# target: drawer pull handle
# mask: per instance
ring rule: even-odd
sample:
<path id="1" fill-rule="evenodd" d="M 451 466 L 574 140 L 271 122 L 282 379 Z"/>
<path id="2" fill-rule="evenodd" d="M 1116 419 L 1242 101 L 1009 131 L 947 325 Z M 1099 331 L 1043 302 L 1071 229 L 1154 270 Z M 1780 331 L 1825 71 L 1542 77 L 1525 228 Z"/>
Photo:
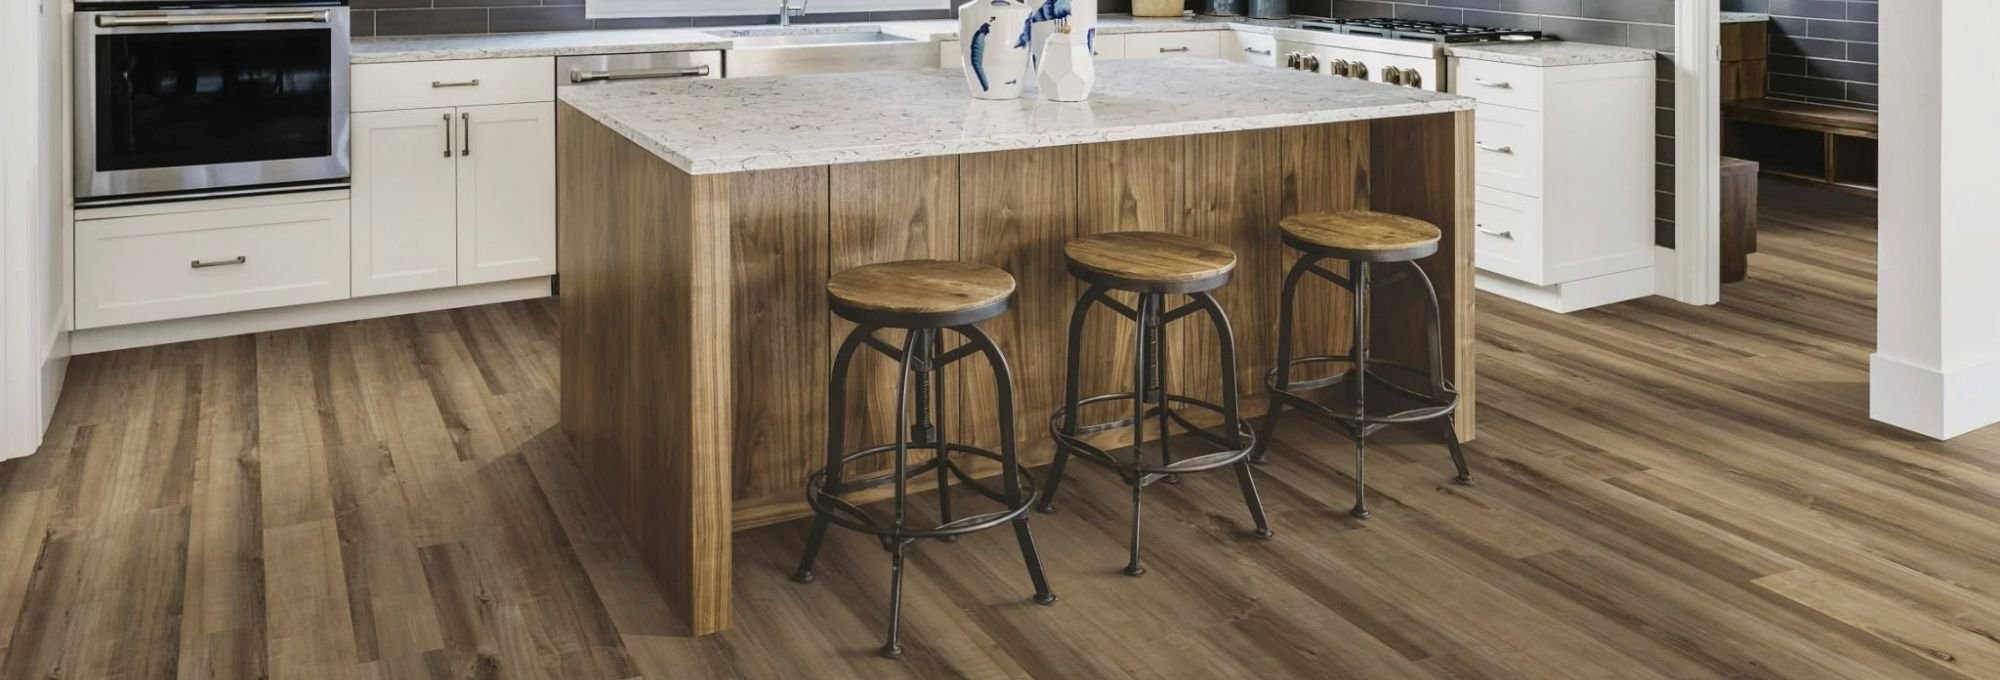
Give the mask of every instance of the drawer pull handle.
<path id="1" fill-rule="evenodd" d="M 190 269 L 199 269 L 226 266 L 246 264 L 247 260 L 247 256 L 238 256 L 232 259 L 209 261 L 194 260 L 190 262 Z"/>
<path id="2" fill-rule="evenodd" d="M 1183 47 L 1172 48 L 1162 47 L 1157 49 L 1159 53 L 1181 53 L 1190 52 L 1191 48 L 1187 46 L 1181 46 Z"/>
<path id="3" fill-rule="evenodd" d="M 1261 50 L 1250 47 L 1243 47 L 1243 52 L 1253 54 L 1264 56 L 1271 56 L 1274 52 L 1271 50 Z"/>
<path id="4" fill-rule="evenodd" d="M 1512 155 L 1514 151 L 1511 146 L 1496 146 L 1481 142 L 1475 142 L 1475 146 L 1482 150 L 1497 153 Z"/>
<path id="5" fill-rule="evenodd" d="M 440 81 L 432 81 L 431 86 L 433 88 L 468 87 L 475 87 L 481 84 L 480 79 L 475 78 L 465 81 L 454 81 L 450 82 Z"/>
<path id="6" fill-rule="evenodd" d="M 1492 88 L 1501 89 L 1512 89 L 1511 83 L 1506 81 L 1491 81 L 1479 78 L 1475 78 L 1471 81 L 1476 85 Z"/>
<path id="7" fill-rule="evenodd" d="M 1479 233 L 1510 240 L 1514 238 L 1510 230 L 1499 230 L 1488 228 L 1483 225 L 1475 225 L 1475 229 Z"/>

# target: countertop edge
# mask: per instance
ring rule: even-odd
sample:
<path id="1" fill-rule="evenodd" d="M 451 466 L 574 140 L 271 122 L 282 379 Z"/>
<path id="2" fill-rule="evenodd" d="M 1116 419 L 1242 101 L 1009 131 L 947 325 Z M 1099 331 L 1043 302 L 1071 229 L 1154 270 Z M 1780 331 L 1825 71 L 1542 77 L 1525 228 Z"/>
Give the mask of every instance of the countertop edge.
<path id="1" fill-rule="evenodd" d="M 1646 49 L 1564 41 L 1545 41 L 1547 42 L 1453 45 L 1446 48 L 1448 56 L 1479 61 L 1538 67 L 1554 67 L 1653 61 L 1658 57 L 1658 52 Z"/>
<path id="2" fill-rule="evenodd" d="M 801 153 L 755 154 L 692 159 L 669 148 L 665 144 L 592 107 L 567 100 L 561 101 L 690 175 L 707 175 L 1003 151 L 1278 128 L 1468 111 L 1476 107 L 1476 100 L 1462 98 L 1303 113 L 1286 113 L 1218 120 L 1150 124 L 1103 130 L 1062 131 L 1024 135 L 1001 135 L 958 143 L 938 142 L 894 143 Z"/>

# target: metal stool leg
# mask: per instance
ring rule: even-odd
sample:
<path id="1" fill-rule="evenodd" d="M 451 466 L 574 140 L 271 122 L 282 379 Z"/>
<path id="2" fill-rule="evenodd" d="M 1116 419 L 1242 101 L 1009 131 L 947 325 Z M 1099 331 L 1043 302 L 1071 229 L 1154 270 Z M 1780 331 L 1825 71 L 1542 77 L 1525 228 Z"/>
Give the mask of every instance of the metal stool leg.
<path id="1" fill-rule="evenodd" d="M 953 517 L 950 493 L 950 480 L 954 469 L 951 457 L 947 403 L 950 392 L 947 387 L 944 367 L 937 362 L 945 355 L 944 334 L 940 331 L 929 331 L 930 341 L 927 345 L 926 365 L 930 368 L 930 381 L 935 387 L 934 404 L 931 409 L 935 420 L 920 419 L 918 427 L 929 435 L 929 443 L 935 446 L 937 489 L 940 524 L 950 523 Z M 940 537 L 941 542 L 951 543 L 958 541 L 958 535 Z M 926 396 L 920 393 L 920 405 Z"/>
<path id="2" fill-rule="evenodd" d="M 963 326 L 953 329 L 963 335 L 987 357 L 995 377 L 999 417 L 1003 473 L 1003 493 L 1010 507 L 1017 507 L 1034 499 L 1023 497 L 1022 473 L 1016 450 L 1015 408 L 1014 389 L 1010 366 L 992 339 L 977 327 Z M 1030 531 L 1028 515 L 1024 513 L 1011 521 L 1034 589 L 1033 602 L 1044 605 L 1053 604 L 1058 598 L 1051 590 Z"/>
<path id="3" fill-rule="evenodd" d="M 1290 366 L 1294 358 L 1294 344 L 1293 339 L 1295 318 L 1293 309 L 1299 282 L 1319 260 L 1315 257 L 1301 255 L 1300 259 L 1289 272 L 1282 289 L 1278 334 L 1278 345 L 1273 388 L 1263 426 L 1263 431 L 1256 441 L 1250 458 L 1251 462 L 1262 463 L 1268 459 L 1268 449 L 1275 440 L 1279 418 L 1285 402 L 1277 394 L 1290 388 Z"/>
<path id="4" fill-rule="evenodd" d="M 899 658 L 903 651 L 899 643 L 900 623 L 900 609 L 902 600 L 905 560 L 909 545 L 907 541 L 896 541 L 889 549 L 892 555 L 892 581 L 890 595 L 890 607 L 887 640 L 879 652 L 881 656 L 892 659 Z"/>
<path id="5" fill-rule="evenodd" d="M 1236 353 L 1232 326 L 1218 302 L 1206 292 L 1188 296 L 1206 309 L 1219 339 L 1223 396 L 1224 426 L 1230 448 L 1243 449 Z M 1254 482 L 1249 462 L 1246 458 L 1234 464 L 1241 491 L 1255 526 L 1255 535 L 1261 538 L 1273 537 Z"/>
<path id="6" fill-rule="evenodd" d="M 908 486 L 908 464 L 909 440 L 899 434 L 894 450 L 894 497 L 892 533 L 883 539 L 885 549 L 892 553 L 893 576 L 887 640 L 880 653 L 887 658 L 899 657 L 902 651 L 899 643 L 901 598 L 904 560 L 910 541 L 902 537 L 901 532 L 906 527 Z M 909 413 L 911 408 L 909 389 L 912 378 L 912 368 L 920 347 L 928 343 L 928 331 L 912 330 L 906 333 L 899 361 L 899 380 L 896 392 L 896 432 L 903 433 L 910 430 Z"/>
<path id="7" fill-rule="evenodd" d="M 1149 365 L 1153 361 L 1149 354 L 1156 346 L 1148 343 L 1149 336 L 1148 329 L 1154 325 L 1162 295 L 1144 294 L 1139 298 L 1134 334 L 1132 467 L 1137 468 L 1143 465 L 1146 393 Z M 1142 523 L 1142 494 L 1144 486 L 1144 474 L 1134 473 L 1127 477 L 1132 490 L 1132 520 L 1129 544 L 1129 561 L 1123 573 L 1136 577 L 1145 573 L 1140 556 L 1140 542 Z"/>
<path id="8" fill-rule="evenodd" d="M 845 401 L 846 385 L 851 361 L 856 351 L 877 328 L 872 326 L 861 326 L 854 329 L 839 348 L 829 381 L 827 401 L 829 409 L 826 481 L 822 489 L 827 493 L 838 493 L 843 475 L 841 460 L 844 441 Z M 797 583 L 811 583 L 814 578 L 812 570 L 830 524 L 830 510 L 820 510 L 816 514 L 800 564 L 792 577 Z"/>
<path id="9" fill-rule="evenodd" d="M 1082 341 L 1088 312 L 1097 299 L 1104 294 L 1104 288 L 1093 286 L 1080 297 L 1072 313 L 1067 346 L 1067 367 L 1065 375 L 1065 404 L 1064 433 L 1074 436 L 1081 426 L 1080 418 Z M 1045 513 L 1053 512 L 1056 494 L 1071 454 L 1059 443 L 1037 511 Z"/>
<path id="10" fill-rule="evenodd" d="M 1164 308 L 1165 296 L 1157 296 L 1155 306 L 1155 314 L 1147 330 L 1148 336 L 1150 367 L 1144 399 L 1156 409 L 1160 461 L 1163 468 L 1172 464 L 1169 402 L 1166 397 L 1168 393 L 1169 354 L 1165 330 Z M 1171 484 L 1177 484 L 1182 480 L 1178 474 L 1168 474 L 1161 480 Z"/>
<path id="11" fill-rule="evenodd" d="M 1430 387 L 1434 396 L 1444 397 L 1448 389 L 1443 366 L 1444 354 L 1441 329 L 1442 310 L 1433 284 L 1427 274 L 1417 262 L 1407 262 L 1416 279 L 1421 282 L 1429 304 L 1426 319 L 1427 340 L 1430 353 L 1428 366 Z M 1454 481 L 1462 485 L 1472 485 L 1473 481 L 1455 430 L 1455 415 L 1448 414 L 1440 420 L 1443 424 L 1443 432 L 1456 473 Z"/>
<path id="12" fill-rule="evenodd" d="M 1348 514 L 1358 519 L 1367 519 L 1371 514 L 1366 506 L 1365 490 L 1366 439 L 1368 432 L 1365 385 L 1368 377 L 1368 363 L 1370 354 L 1368 330 L 1368 300 L 1371 274 L 1368 261 L 1351 261 L 1350 268 L 1352 286 L 1352 342 L 1355 374 L 1352 384 L 1357 422 L 1353 428 L 1355 447 L 1354 484 L 1355 502 Z"/>

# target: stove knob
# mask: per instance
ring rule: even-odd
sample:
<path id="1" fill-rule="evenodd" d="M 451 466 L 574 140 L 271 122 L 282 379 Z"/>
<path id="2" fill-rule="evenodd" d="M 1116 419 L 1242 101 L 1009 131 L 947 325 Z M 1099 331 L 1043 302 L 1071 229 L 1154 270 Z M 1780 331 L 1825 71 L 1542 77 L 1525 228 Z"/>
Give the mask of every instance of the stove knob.
<path id="1" fill-rule="evenodd" d="M 1403 68 L 1402 80 L 1403 84 L 1410 87 L 1419 88 L 1423 88 L 1423 82 L 1421 73 L 1417 70 L 1413 68 Z"/>
<path id="2" fill-rule="evenodd" d="M 1347 73 L 1348 77 L 1364 80 L 1369 79 L 1369 70 L 1366 64 L 1358 61 L 1351 62 Z"/>
<path id="3" fill-rule="evenodd" d="M 1342 77 L 1347 77 L 1352 63 L 1344 59 L 1335 59 L 1331 64 L 1329 74 Z"/>
<path id="4" fill-rule="evenodd" d="M 1318 55 L 1308 54 L 1304 54 L 1301 59 L 1302 68 L 1307 71 L 1316 72 L 1319 70 L 1320 62 Z"/>
<path id="5" fill-rule="evenodd" d="M 1298 70 L 1301 66 L 1302 54 L 1295 51 L 1286 53 L 1284 59 L 1284 63 L 1287 68 Z"/>
<path id="6" fill-rule="evenodd" d="M 1381 77 L 1382 83 L 1393 85 L 1399 85 L 1403 84 L 1402 75 L 1402 70 L 1396 67 L 1387 67 L 1382 72 Z"/>

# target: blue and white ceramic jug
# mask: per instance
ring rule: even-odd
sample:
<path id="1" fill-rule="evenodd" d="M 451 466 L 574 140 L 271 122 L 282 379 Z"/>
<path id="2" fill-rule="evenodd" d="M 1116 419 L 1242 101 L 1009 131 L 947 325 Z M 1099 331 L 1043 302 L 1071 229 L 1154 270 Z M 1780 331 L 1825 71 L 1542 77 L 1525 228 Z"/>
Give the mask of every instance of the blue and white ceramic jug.
<path id="1" fill-rule="evenodd" d="M 973 96 L 980 99 L 1017 99 L 1025 82 L 1030 52 L 1027 38 L 1029 14 L 1035 9 L 1023 0 L 973 0 L 959 7 L 960 49 L 966 79 Z"/>

